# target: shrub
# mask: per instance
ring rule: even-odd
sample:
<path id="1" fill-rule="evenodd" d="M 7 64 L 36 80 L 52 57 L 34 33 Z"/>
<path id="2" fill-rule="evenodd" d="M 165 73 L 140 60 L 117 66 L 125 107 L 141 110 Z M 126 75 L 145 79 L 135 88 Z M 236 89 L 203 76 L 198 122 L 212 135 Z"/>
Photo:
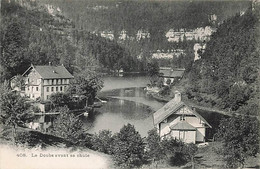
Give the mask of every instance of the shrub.
<path id="1" fill-rule="evenodd" d="M 157 167 L 157 163 L 164 158 L 165 158 L 165 155 L 164 150 L 160 143 L 160 136 L 158 134 L 156 129 L 155 129 L 148 131 L 148 136 L 146 140 L 147 140 L 147 145 L 146 149 L 147 149 L 146 153 L 147 157 L 150 162 L 154 162 L 156 165 Z"/>
<path id="2" fill-rule="evenodd" d="M 111 146 L 113 141 L 112 134 L 113 133 L 109 130 L 103 130 L 98 132 L 100 133 L 98 134 L 93 134 L 95 135 L 91 138 L 92 148 L 95 150 L 99 150 L 97 151 L 103 152 L 107 154 L 111 154 L 112 148 Z"/>
<path id="3" fill-rule="evenodd" d="M 144 147 L 145 147 L 142 139 L 140 135 L 135 129 L 133 125 L 129 124 L 128 124 L 124 126 L 123 127 L 119 133 L 115 134 L 113 138 L 114 139 L 113 144 L 112 152 L 113 158 L 115 163 L 121 167 L 125 167 L 129 168 L 141 166 L 143 164 L 144 158 Z"/>
<path id="4" fill-rule="evenodd" d="M 76 144 L 83 133 L 83 124 L 81 120 L 73 114 L 69 112 L 70 111 L 66 108 L 62 108 L 61 107 L 59 116 L 54 120 L 53 124 L 49 130 L 51 134 L 55 135 L 56 136 L 64 138 Z"/>

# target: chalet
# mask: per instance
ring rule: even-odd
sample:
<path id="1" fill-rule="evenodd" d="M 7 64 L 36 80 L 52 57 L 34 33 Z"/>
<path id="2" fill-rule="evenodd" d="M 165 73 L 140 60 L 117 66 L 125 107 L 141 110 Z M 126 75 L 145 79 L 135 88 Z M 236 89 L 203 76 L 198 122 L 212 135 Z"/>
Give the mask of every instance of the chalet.
<path id="1" fill-rule="evenodd" d="M 198 113 L 184 102 L 181 99 L 181 93 L 177 91 L 175 93 L 175 97 L 165 105 L 153 114 L 154 124 L 158 131 L 161 138 L 168 137 L 172 137 L 184 141 L 182 142 L 190 143 L 194 143 L 205 142 L 206 129 L 208 128 L 212 128 L 210 124 Z"/>
<path id="2" fill-rule="evenodd" d="M 185 71 L 185 69 L 183 68 L 179 68 L 173 69 L 169 67 L 160 67 L 160 72 L 159 70 L 160 76 L 161 77 L 163 77 L 164 81 L 164 85 L 168 85 L 167 82 L 168 81 L 170 80 L 170 83 L 173 83 L 174 80 L 180 80 L 182 78 Z"/>
<path id="3" fill-rule="evenodd" d="M 26 97 L 28 97 L 33 100 L 39 99 L 43 101 L 48 100 L 50 95 L 53 93 L 66 91 L 70 83 L 71 79 L 73 79 L 74 78 L 63 65 L 61 66 L 54 66 L 50 65 L 46 66 L 40 66 L 32 65 L 21 75 L 25 78 L 24 79 L 25 86 L 22 92 L 23 92 Z"/>

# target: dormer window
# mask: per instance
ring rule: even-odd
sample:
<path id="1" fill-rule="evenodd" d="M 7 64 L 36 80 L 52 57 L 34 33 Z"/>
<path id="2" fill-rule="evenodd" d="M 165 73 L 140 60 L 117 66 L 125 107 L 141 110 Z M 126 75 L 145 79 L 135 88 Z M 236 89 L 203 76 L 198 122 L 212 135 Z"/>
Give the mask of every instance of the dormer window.
<path id="1" fill-rule="evenodd" d="M 185 121 L 185 115 L 183 113 L 180 117 L 180 121 Z"/>

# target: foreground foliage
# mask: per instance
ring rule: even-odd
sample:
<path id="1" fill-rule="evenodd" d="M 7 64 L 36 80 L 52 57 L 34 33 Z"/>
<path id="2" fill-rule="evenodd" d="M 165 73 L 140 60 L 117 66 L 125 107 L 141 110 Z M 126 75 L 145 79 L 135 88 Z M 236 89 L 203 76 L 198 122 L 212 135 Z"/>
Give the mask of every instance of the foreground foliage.
<path id="1" fill-rule="evenodd" d="M 73 113 L 69 112 L 68 108 L 62 108 L 61 110 L 60 108 L 60 113 L 54 121 L 50 129 L 49 130 L 50 133 L 56 136 L 61 137 L 70 141 L 73 143 L 77 143 L 79 140 L 83 133 L 83 124 L 79 117 L 75 116 Z"/>
<path id="2" fill-rule="evenodd" d="M 217 135 L 216 134 L 218 140 L 222 141 L 223 145 L 223 150 L 219 152 L 223 155 L 223 156 L 226 163 L 227 167 L 241 167 L 245 164 L 245 160 L 250 156 L 256 156 L 256 155 L 259 151 L 259 122 L 257 118 L 255 118 L 248 116 L 232 116 L 232 117 L 225 119 L 222 120 L 219 126 L 219 129 Z"/>
<path id="3" fill-rule="evenodd" d="M 24 125 L 25 123 L 30 117 L 28 113 L 29 113 L 29 108 L 30 106 L 26 102 L 25 98 L 9 90 L 5 91 L 7 92 L 1 93 L 0 100 L 0 118 L 1 122 L 4 126 L 8 126 L 12 128 L 12 135 L 13 141 L 15 144 L 16 140 L 16 132 L 18 125 Z"/>

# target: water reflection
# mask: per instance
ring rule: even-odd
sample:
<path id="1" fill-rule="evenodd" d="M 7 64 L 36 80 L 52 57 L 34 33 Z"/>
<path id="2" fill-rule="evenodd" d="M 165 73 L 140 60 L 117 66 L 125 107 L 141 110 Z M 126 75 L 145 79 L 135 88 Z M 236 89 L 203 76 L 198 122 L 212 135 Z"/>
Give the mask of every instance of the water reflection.
<path id="1" fill-rule="evenodd" d="M 137 130 L 143 137 L 147 136 L 147 132 L 154 127 L 153 124 L 153 113 L 165 104 L 157 101 L 146 96 L 143 85 L 147 82 L 147 79 L 140 77 L 131 78 L 131 79 L 122 77 L 124 78 L 108 78 L 105 82 L 105 90 L 98 94 L 100 98 L 109 98 L 107 103 L 96 111 L 94 115 L 85 119 L 85 127 L 89 133 L 98 133 L 99 130 L 108 129 L 114 133 L 119 131 L 125 124 L 129 123 L 134 125 Z M 200 110 L 195 110 L 199 113 L 214 127 L 206 131 L 211 138 L 216 131 L 220 120 L 223 116 L 223 115 L 213 112 L 204 111 Z M 141 86 L 137 88 L 130 87 L 128 86 Z M 121 89 L 114 89 L 119 88 Z"/>
<path id="2" fill-rule="evenodd" d="M 146 94 L 143 87 L 141 88 L 126 88 L 116 89 L 99 93 L 99 97 L 104 98 L 109 98 L 107 103 L 100 108 L 95 111 L 97 111 L 93 117 L 89 117 L 85 122 L 86 127 L 89 133 L 98 133 L 99 130 L 108 129 L 114 133 L 119 131 L 125 124 L 129 123 L 135 126 L 136 130 L 143 136 L 147 136 L 148 131 L 153 128 L 153 115 L 154 111 L 155 111 L 151 105 L 155 105 L 159 108 L 163 105 L 157 102 L 146 96 Z"/>
<path id="3" fill-rule="evenodd" d="M 114 134 L 114 132 L 118 132 L 123 126 L 124 125 L 128 123 L 133 124 L 137 130 L 142 136 L 146 136 L 148 131 L 153 128 L 153 121 L 152 114 L 153 112 L 149 107 L 139 103 L 137 103 L 130 101 L 118 99 L 115 99 L 111 98 L 113 99 L 109 99 L 108 103 L 102 107 L 98 109 L 98 112 L 92 120 L 93 121 L 88 121 L 93 123 L 93 126 L 87 131 L 90 133 L 98 133 L 99 130 L 107 129 L 111 130 Z"/>

